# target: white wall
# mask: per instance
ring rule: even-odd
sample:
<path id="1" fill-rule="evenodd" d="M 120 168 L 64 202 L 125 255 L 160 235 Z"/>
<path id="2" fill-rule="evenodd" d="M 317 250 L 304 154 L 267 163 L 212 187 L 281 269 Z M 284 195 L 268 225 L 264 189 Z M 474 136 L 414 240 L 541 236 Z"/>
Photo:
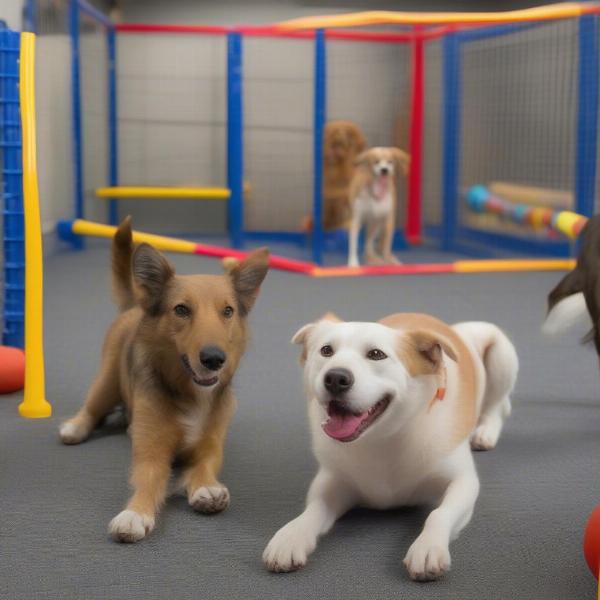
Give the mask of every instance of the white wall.
<path id="1" fill-rule="evenodd" d="M 9 27 L 14 30 L 21 30 L 22 20 L 21 16 L 22 14 L 23 0 L 2 0 L 0 7 L 0 19 L 6 21 Z"/>

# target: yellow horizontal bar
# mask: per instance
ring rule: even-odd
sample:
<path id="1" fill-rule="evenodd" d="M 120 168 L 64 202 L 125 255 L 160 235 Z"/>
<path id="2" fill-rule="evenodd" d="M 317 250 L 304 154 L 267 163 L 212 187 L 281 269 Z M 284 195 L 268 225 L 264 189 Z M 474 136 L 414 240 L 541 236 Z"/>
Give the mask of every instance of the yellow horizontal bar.
<path id="1" fill-rule="evenodd" d="M 159 250 L 168 252 L 189 253 L 194 253 L 196 246 L 194 242 L 134 231 L 133 234 L 133 239 L 135 243 L 147 242 Z M 97 237 L 112 238 L 116 232 L 116 227 L 78 219 L 73 221 L 72 226 L 72 231 L 77 234 Z"/>
<path id="2" fill-rule="evenodd" d="M 593 9 L 594 5 L 572 2 L 566 2 L 557 4 L 519 10 L 492 12 L 409 12 L 387 11 L 371 11 L 333 15 L 327 15 L 312 17 L 302 17 L 281 22 L 276 25 L 287 30 L 312 29 L 339 27 L 350 27 L 370 25 L 398 24 L 403 25 L 465 23 L 477 24 L 494 23 L 505 23 L 578 17 Z"/>
<path id="3" fill-rule="evenodd" d="M 470 260 L 458 261 L 454 263 L 456 273 L 500 272 L 530 271 L 543 270 L 570 270 L 574 268 L 576 263 L 574 259 L 516 259 L 512 260 Z"/>
<path id="4" fill-rule="evenodd" d="M 96 189 L 96 195 L 100 198 L 152 198 L 175 199 L 229 199 L 231 194 L 229 189 L 216 187 L 199 188 L 193 187 L 152 187 L 117 186 L 113 187 L 104 187 Z"/>

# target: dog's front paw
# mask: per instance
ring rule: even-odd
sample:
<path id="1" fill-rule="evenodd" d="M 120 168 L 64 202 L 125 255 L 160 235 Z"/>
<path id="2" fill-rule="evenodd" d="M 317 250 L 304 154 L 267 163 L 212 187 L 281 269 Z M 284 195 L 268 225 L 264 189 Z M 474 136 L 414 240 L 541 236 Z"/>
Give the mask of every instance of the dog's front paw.
<path id="1" fill-rule="evenodd" d="M 360 267 L 360 263 L 359 263 L 358 259 L 352 258 L 353 259 L 349 259 L 347 265 L 350 268 L 355 268 Z"/>
<path id="2" fill-rule="evenodd" d="M 306 564 L 308 557 L 316 547 L 316 538 L 306 531 L 306 525 L 297 519 L 283 527 L 275 534 L 268 544 L 262 556 L 263 561 L 268 570 L 277 573 L 294 571 L 301 568 Z"/>
<path id="3" fill-rule="evenodd" d="M 437 579 L 450 570 L 451 562 L 448 545 L 420 536 L 413 543 L 409 549 L 403 562 L 407 569 L 410 577 L 416 581 L 431 581 Z"/>
<path id="4" fill-rule="evenodd" d="M 72 445 L 81 443 L 88 437 L 90 432 L 88 427 L 81 423 L 79 423 L 74 419 L 64 422 L 59 429 L 59 435 L 62 442 L 67 445 Z"/>
<path id="5" fill-rule="evenodd" d="M 471 449 L 478 451 L 484 451 L 493 449 L 497 444 L 501 430 L 502 424 L 501 419 L 488 419 L 477 426 L 471 437 Z"/>
<path id="6" fill-rule="evenodd" d="M 153 517 L 141 514 L 131 510 L 126 509 L 113 518 L 109 525 L 109 532 L 112 538 L 116 541 L 126 543 L 133 543 L 141 540 L 149 534 L 154 529 L 155 521 Z"/>
<path id="7" fill-rule="evenodd" d="M 228 488 L 221 484 L 213 486 L 202 486 L 189 495 L 189 504 L 194 510 L 205 514 L 210 514 L 220 512 L 224 510 L 229 506 L 230 500 L 230 496 Z"/>
<path id="8" fill-rule="evenodd" d="M 384 256 L 384 264 L 391 265 L 399 265 L 403 263 L 395 256 L 396 255 L 391 254 Z"/>

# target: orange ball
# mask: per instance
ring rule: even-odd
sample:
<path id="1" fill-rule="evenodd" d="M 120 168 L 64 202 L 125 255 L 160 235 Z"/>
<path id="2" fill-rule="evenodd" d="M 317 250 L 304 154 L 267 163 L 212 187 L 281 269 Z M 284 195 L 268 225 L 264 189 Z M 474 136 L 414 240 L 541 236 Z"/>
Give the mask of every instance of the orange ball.
<path id="1" fill-rule="evenodd" d="M 25 367 L 25 355 L 22 349 L 3 346 L 0 346 L 0 394 L 4 394 L 19 391 L 24 387 Z"/>
<path id="2" fill-rule="evenodd" d="M 599 577 L 600 557 L 600 504 L 593 511 L 588 520 L 584 536 L 584 554 L 589 568 L 596 579 Z"/>

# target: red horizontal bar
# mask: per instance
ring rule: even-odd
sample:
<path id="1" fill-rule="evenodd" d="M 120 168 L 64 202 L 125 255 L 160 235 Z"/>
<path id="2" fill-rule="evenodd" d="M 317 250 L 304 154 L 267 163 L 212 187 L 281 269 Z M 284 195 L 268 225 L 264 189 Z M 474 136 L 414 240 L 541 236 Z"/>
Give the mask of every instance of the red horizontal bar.
<path id="1" fill-rule="evenodd" d="M 218 35 L 225 35 L 230 32 L 238 32 L 246 36 L 255 37 L 289 38 L 302 39 L 314 39 L 315 35 L 314 30 L 300 31 L 287 31 L 276 27 L 268 26 L 261 27 L 257 26 L 227 27 L 220 26 L 155 24 L 129 23 L 129 24 L 116 24 L 116 31 L 124 33 L 164 33 L 187 34 Z M 389 43 L 408 43 L 412 41 L 413 33 L 393 33 L 370 31 L 338 30 L 327 30 L 326 35 L 327 39 L 338 40 Z"/>
<path id="2" fill-rule="evenodd" d="M 195 254 L 218 258 L 231 257 L 241 260 L 247 257 L 250 253 L 246 251 L 242 251 L 219 246 L 197 243 L 194 252 Z M 312 273 L 314 266 L 312 263 L 290 259 L 275 255 L 270 255 L 269 259 L 269 263 L 271 267 L 276 269 L 308 274 Z"/>

